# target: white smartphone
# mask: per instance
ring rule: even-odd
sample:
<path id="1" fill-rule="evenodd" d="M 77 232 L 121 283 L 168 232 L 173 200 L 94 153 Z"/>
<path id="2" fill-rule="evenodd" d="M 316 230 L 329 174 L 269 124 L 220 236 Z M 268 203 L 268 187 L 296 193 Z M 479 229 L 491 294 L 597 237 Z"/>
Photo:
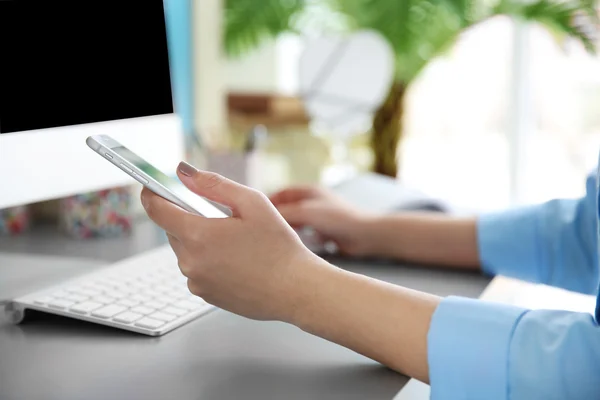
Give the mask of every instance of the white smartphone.
<path id="1" fill-rule="evenodd" d="M 226 218 L 230 216 L 204 198 L 195 194 L 188 189 L 179 181 L 168 176 L 114 139 L 106 135 L 95 135 L 87 138 L 86 142 L 88 146 L 105 159 L 132 177 L 153 192 L 189 212 L 209 218 Z"/>

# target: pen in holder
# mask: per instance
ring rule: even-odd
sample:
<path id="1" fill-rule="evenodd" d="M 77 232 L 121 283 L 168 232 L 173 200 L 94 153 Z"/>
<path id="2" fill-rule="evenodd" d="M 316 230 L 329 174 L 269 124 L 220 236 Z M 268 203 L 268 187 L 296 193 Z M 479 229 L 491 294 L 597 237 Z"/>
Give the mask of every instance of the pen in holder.
<path id="1" fill-rule="evenodd" d="M 257 150 L 261 142 L 260 138 L 266 134 L 265 128 L 261 126 L 249 133 L 245 143 L 234 143 L 234 138 L 230 132 L 213 129 L 205 129 L 201 135 L 203 144 L 199 158 L 192 161 L 202 168 L 219 174 L 244 185 L 251 186 L 255 186 L 254 173 L 254 166 L 257 155 Z"/>
<path id="2" fill-rule="evenodd" d="M 251 185 L 251 176 L 250 171 L 252 162 L 254 157 L 254 153 L 246 153 L 238 151 L 208 151 L 205 155 L 206 170 L 215 172 L 225 177 L 244 185 Z"/>
<path id="3" fill-rule="evenodd" d="M 267 144 L 269 137 L 267 129 L 262 125 L 256 125 L 248 133 L 243 143 L 239 143 L 235 146 L 224 147 L 208 146 L 204 150 L 202 157 L 202 168 L 222 175 L 237 182 L 266 193 L 282 187 L 289 174 L 287 160 L 279 154 L 268 151 Z"/>

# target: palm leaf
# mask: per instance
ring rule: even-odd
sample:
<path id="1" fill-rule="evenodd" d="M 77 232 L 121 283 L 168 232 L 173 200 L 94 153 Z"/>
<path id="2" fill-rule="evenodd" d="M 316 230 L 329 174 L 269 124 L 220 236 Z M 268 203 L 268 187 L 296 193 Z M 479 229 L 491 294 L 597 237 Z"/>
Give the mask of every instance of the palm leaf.
<path id="1" fill-rule="evenodd" d="M 545 0 L 538 0 L 532 3 L 528 3 L 517 0 L 505 0 L 498 4 L 493 11 L 494 14 L 501 14 L 508 15 L 528 21 L 540 23 L 556 35 L 560 37 L 570 37 L 578 39 L 591 54 L 597 51 L 594 34 L 598 27 L 598 15 L 594 6 L 594 1 L 586 0 L 571 0 L 567 1 Z M 577 24 L 578 17 L 585 17 L 587 24 Z"/>
<path id="2" fill-rule="evenodd" d="M 406 22 L 410 20 L 411 16 L 411 9 L 416 1 L 412 0 L 392 1 L 394 0 L 329 0 L 330 5 L 340 12 L 348 16 L 348 21 L 352 28 L 357 29 L 372 29 L 377 31 L 383 35 L 390 43 L 397 54 L 405 52 L 411 44 L 411 40 L 405 40 L 408 36 L 408 27 Z"/>
<path id="3" fill-rule="evenodd" d="M 479 13 L 479 2 L 471 0 L 329 0 L 335 7 L 347 15 L 355 29 L 372 29 L 378 31 L 389 41 L 396 55 L 396 80 L 405 83 L 412 81 L 430 60 L 449 47 L 455 41 L 462 29 L 472 24 L 471 19 Z"/>
<path id="4" fill-rule="evenodd" d="M 396 55 L 397 80 L 406 83 L 411 82 L 431 60 L 452 46 L 463 30 L 497 15 L 506 15 L 541 24 L 560 37 L 578 38 L 591 53 L 595 50 L 594 36 L 590 34 L 590 23 L 583 25 L 576 23 L 578 15 L 583 14 L 593 26 L 597 26 L 598 18 L 594 6 L 596 0 L 536 0 L 532 3 L 520 0 L 328 0 L 332 5 L 342 12 L 348 15 L 348 19 L 355 29 L 373 29 L 379 32 L 391 43 Z"/>
<path id="5" fill-rule="evenodd" d="M 592 53 L 596 48 L 590 26 L 597 27 L 598 19 L 595 9 L 595 0 L 534 0 L 530 2 L 519 0 L 320 0 L 338 15 L 343 15 L 348 30 L 369 29 L 377 31 L 389 41 L 396 56 L 396 80 L 406 84 L 413 80 L 431 60 L 448 49 L 465 29 L 496 15 L 506 15 L 541 24 L 561 38 L 570 37 L 578 39 Z M 316 0 L 226 0 L 225 18 L 226 22 L 225 45 L 228 54 L 237 55 L 257 46 L 265 39 L 293 29 L 305 10 Z M 581 16 L 585 17 L 586 24 L 579 23 Z"/>
<path id="6" fill-rule="evenodd" d="M 225 0 L 225 22 L 224 43 L 226 54 L 233 56 L 237 56 L 259 46 L 266 39 L 275 37 L 281 33 L 292 29 L 294 19 L 305 6 L 305 2 L 301 0 Z"/>

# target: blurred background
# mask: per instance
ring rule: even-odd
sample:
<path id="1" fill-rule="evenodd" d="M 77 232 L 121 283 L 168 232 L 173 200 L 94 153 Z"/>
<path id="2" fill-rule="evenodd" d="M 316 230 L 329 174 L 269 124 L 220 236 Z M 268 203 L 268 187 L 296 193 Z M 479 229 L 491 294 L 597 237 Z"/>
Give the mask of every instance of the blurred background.
<path id="1" fill-rule="evenodd" d="M 577 197 L 585 192 L 585 177 L 596 167 L 600 145 L 600 59 L 596 54 L 599 10 L 595 0 L 553 1 L 479 0 L 164 0 L 173 101 L 184 135 L 186 158 L 200 167 L 212 170 L 269 193 L 293 184 L 338 184 L 370 171 L 457 209 L 481 212 L 560 197 Z M 89 193 L 83 198 L 56 199 L 44 193 L 36 198 L 50 201 L 0 212 L 0 232 L 19 233 L 27 228 L 29 219 L 60 219 L 68 225 L 106 224 L 107 212 L 97 216 L 100 202 L 124 218 L 110 234 L 130 230 L 133 216 L 143 214 L 136 198 L 140 185 L 110 188 L 100 194 Z M 103 236 L 95 227 L 83 236 Z"/>
<path id="2" fill-rule="evenodd" d="M 404 86 L 399 114 L 389 118 L 400 118 L 396 169 L 377 171 L 397 176 L 401 182 L 461 207 L 482 211 L 559 197 L 574 197 L 583 194 L 585 177 L 595 167 L 600 146 L 600 59 L 589 51 L 594 40 L 592 20 L 584 18 L 573 24 L 573 16 L 580 16 L 595 3 L 578 2 L 565 5 L 564 9 L 544 1 L 521 4 L 511 1 L 424 1 L 362 0 L 342 1 L 320 0 L 269 0 L 258 3 L 246 0 L 202 1 L 195 5 L 184 0 L 185 6 L 201 14 L 191 18 L 190 35 L 199 47 L 221 34 L 223 60 L 211 66 L 198 62 L 191 69 L 191 80 L 213 79 L 220 73 L 230 129 L 244 131 L 253 123 L 265 124 L 271 132 L 269 149 L 285 153 L 297 148 L 302 157 L 317 163 L 326 163 L 328 134 L 316 135 L 326 148 L 319 150 L 321 143 L 313 143 L 309 116 L 304 116 L 299 66 L 309 38 L 323 36 L 344 36 L 361 29 L 372 29 L 391 45 L 395 62 L 394 83 Z M 360 169 L 372 169 L 374 158 L 370 129 L 355 134 L 349 142 L 351 158 Z M 214 26 L 202 25 L 202 8 L 212 19 Z M 292 181 L 311 180 L 311 176 L 288 176 L 281 179 Z M 199 135 L 207 122 L 200 118 L 194 134 Z M 188 40 L 184 35 L 178 39 L 186 47 Z M 201 106 L 194 108 L 202 115 Z M 590 41 L 581 38 L 586 33 Z"/>

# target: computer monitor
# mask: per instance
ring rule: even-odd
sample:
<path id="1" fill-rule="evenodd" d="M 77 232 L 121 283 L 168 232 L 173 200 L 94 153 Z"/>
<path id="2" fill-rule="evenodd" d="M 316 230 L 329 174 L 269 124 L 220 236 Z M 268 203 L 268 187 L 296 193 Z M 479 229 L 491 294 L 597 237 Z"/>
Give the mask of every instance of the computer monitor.
<path id="1" fill-rule="evenodd" d="M 163 0 L 122 0 L 118 1 L 80 0 L 0 0 L 0 209 L 90 191 L 134 183 L 132 179 L 103 160 L 86 147 L 85 140 L 88 135 L 108 134 L 129 147 L 164 171 L 174 171 L 183 154 L 183 135 L 180 121 L 174 113 Z"/>

